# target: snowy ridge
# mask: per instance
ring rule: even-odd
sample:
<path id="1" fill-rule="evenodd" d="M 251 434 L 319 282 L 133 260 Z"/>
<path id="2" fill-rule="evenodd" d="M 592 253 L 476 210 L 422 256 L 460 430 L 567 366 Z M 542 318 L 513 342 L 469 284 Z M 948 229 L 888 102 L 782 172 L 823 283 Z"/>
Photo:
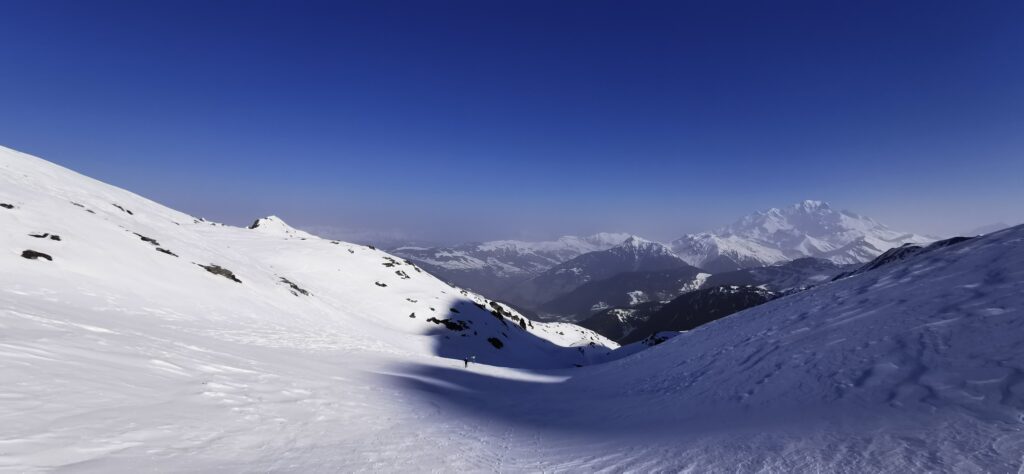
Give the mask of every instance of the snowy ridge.
<path id="1" fill-rule="evenodd" d="M 629 256 L 637 260 L 654 256 L 667 256 L 674 257 L 674 254 L 666 245 L 634 236 L 631 236 L 619 245 L 609 248 L 608 251 L 615 254 Z"/>

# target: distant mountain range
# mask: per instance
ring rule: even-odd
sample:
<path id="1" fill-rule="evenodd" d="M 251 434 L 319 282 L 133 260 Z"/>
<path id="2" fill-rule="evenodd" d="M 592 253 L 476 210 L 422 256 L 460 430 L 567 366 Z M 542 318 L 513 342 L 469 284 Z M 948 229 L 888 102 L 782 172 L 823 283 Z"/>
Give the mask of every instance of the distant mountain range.
<path id="1" fill-rule="evenodd" d="M 471 243 L 449 247 L 433 247 L 403 246 L 392 249 L 393 253 L 409 259 L 441 278 L 458 286 L 491 295 L 505 295 L 510 287 L 536 276 L 559 264 L 586 253 L 605 250 L 621 244 L 633 235 L 621 233 L 600 233 L 585 237 L 565 236 L 553 241 L 531 242 L 512 240 L 503 240 L 478 243 Z"/>
<path id="2" fill-rule="evenodd" d="M 893 230 L 871 219 L 846 210 L 836 210 L 823 201 L 808 200 L 786 207 L 756 212 L 716 231 L 686 235 L 667 244 L 656 243 L 627 233 L 601 233 L 586 237 L 566 236 L 553 241 L 537 242 L 505 240 L 446 247 L 403 246 L 393 249 L 394 253 L 412 261 L 450 283 L 510 302 L 528 313 L 555 320 L 577 320 L 611 307 L 628 307 L 647 301 L 666 301 L 686 292 L 700 273 L 713 280 L 702 287 L 770 280 L 784 287 L 786 275 L 796 284 L 814 283 L 807 277 L 815 275 L 827 279 L 844 270 L 839 266 L 865 263 L 889 250 L 907 244 L 926 244 L 936 239 L 913 233 Z M 814 258 L 797 267 L 779 267 L 780 264 L 806 258 Z M 741 272 L 762 267 L 769 275 L 757 276 Z M 637 272 L 662 272 L 658 274 L 617 275 Z M 786 288 L 773 286 L 773 292 Z"/>

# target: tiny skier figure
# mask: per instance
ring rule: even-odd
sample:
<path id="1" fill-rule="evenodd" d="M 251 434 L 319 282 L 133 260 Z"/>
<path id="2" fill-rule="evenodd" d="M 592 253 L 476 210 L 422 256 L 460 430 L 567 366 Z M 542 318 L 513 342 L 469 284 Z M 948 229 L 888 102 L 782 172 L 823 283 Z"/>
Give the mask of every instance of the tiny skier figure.
<path id="1" fill-rule="evenodd" d="M 471 361 L 475 361 L 475 356 L 470 356 L 463 359 L 465 364 L 464 367 L 467 368 L 468 368 L 468 366 Z"/>

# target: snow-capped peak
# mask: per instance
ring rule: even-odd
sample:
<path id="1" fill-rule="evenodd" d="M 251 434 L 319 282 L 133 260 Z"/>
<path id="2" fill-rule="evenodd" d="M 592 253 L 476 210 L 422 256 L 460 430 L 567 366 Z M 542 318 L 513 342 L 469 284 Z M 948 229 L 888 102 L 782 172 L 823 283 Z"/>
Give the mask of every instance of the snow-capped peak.
<path id="1" fill-rule="evenodd" d="M 635 236 L 631 236 L 624 241 L 617 247 L 624 248 L 640 248 L 644 247 L 654 242 Z"/>
<path id="2" fill-rule="evenodd" d="M 663 244 L 644 239 L 636 236 L 630 236 L 620 245 L 613 248 L 612 250 L 619 250 L 638 255 L 673 255 L 670 249 Z"/>
<path id="3" fill-rule="evenodd" d="M 636 236 L 630 236 L 622 242 L 622 245 L 641 245 L 647 243 L 651 243 L 652 241 Z"/>
<path id="4" fill-rule="evenodd" d="M 805 200 L 792 206 L 792 210 L 797 210 L 805 212 L 812 212 L 820 210 L 830 210 L 831 208 L 828 202 L 817 200 Z"/>
<path id="5" fill-rule="evenodd" d="M 280 218 L 274 215 L 255 220 L 247 229 L 256 230 L 266 234 L 284 236 L 282 237 L 305 239 L 315 238 L 317 237 L 304 231 L 299 230 L 292 227 L 286 223 Z"/>
<path id="6" fill-rule="evenodd" d="M 673 242 L 672 249 L 682 258 L 692 264 L 699 266 L 724 257 L 740 267 L 767 265 L 803 257 L 814 257 L 827 259 L 837 263 L 857 263 L 867 261 L 888 249 L 910 242 L 921 243 L 934 240 L 923 236 L 895 231 L 869 218 L 844 210 L 835 210 L 825 201 L 806 200 L 784 208 L 773 208 L 748 215 L 729 225 L 710 233 L 687 235 Z"/>

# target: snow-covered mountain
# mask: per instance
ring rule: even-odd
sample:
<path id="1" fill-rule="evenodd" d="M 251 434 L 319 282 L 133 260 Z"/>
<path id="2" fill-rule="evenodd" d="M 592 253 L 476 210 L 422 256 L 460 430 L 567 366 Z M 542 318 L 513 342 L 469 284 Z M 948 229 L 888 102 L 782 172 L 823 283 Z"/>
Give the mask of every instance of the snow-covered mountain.
<path id="1" fill-rule="evenodd" d="M 605 250 L 621 244 L 632 236 L 621 233 L 600 233 L 585 237 L 565 236 L 553 241 L 532 242 L 515 240 L 503 240 L 480 243 L 471 243 L 449 247 L 424 247 L 406 246 L 395 248 L 391 252 L 414 261 L 418 265 L 443 279 L 456 285 L 495 297 L 504 297 L 508 289 L 516 284 L 538 275 L 559 264 L 586 253 Z"/>
<path id="2" fill-rule="evenodd" d="M 834 210 L 826 202 L 807 200 L 782 209 L 774 208 L 749 215 L 730 225 L 712 232 L 686 235 L 672 242 L 670 246 L 677 255 L 692 265 L 706 269 L 712 273 L 768 265 L 804 257 L 822 258 L 840 264 L 862 263 L 872 259 L 887 250 L 908 243 L 926 243 L 935 239 L 911 233 L 895 231 L 869 218 L 844 210 Z"/>
<path id="3" fill-rule="evenodd" d="M 55 314 L 76 313 L 74 325 L 91 328 L 98 334 L 110 334 L 143 324 L 177 340 L 233 341 L 263 347 L 285 346 L 313 350 L 325 347 L 369 347 L 460 359 L 473 356 L 480 362 L 517 366 L 570 366 L 585 362 L 587 355 L 575 346 L 608 345 L 601 337 L 572 326 L 535 323 L 500 303 L 448 285 L 408 261 L 368 247 L 323 239 L 293 228 L 275 216 L 259 219 L 247 228 L 236 228 L 197 219 L 28 155 L 0 147 L 0 247 L 6 254 L 2 259 L 0 307 L 5 329 L 30 326 Z M 69 323 L 50 322 L 38 337 L 62 338 Z"/>
<path id="4" fill-rule="evenodd" d="M 610 355 L 601 338 L 569 324 L 543 324 L 523 318 L 504 306 L 452 288 L 397 257 L 362 246 L 289 234 L 231 227 L 205 222 L 29 156 L 3 149 L 0 153 L 0 381 L 0 470 L 18 472 L 61 470 L 96 472 L 326 471 L 465 472 L 573 471 L 712 472 L 1017 472 L 1024 454 L 1024 351 L 1024 225 L 920 253 L 745 310 L 669 338 L 628 346 L 632 354 L 604 364 L 573 366 Z M 476 355 L 480 364 L 463 365 L 465 355 Z"/>
<path id="5" fill-rule="evenodd" d="M 554 267 L 535 277 L 516 285 L 504 296 L 511 301 L 532 309 L 540 306 L 589 282 L 603 280 L 625 272 L 652 271 L 684 267 L 688 265 L 672 253 L 665 245 L 633 236 L 620 245 L 606 250 L 586 253 Z"/>

